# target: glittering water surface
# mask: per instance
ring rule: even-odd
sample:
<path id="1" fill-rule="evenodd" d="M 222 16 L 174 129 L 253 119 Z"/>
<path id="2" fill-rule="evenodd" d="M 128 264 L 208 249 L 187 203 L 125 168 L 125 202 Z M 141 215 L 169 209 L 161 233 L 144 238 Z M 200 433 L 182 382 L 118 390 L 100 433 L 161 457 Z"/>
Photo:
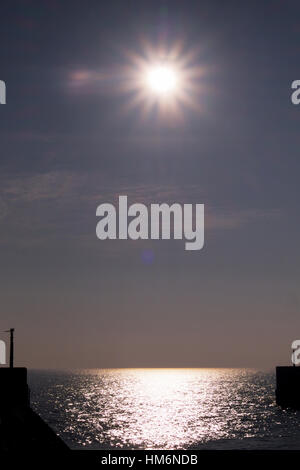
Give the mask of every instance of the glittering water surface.
<path id="1" fill-rule="evenodd" d="M 150 449 L 225 448 L 296 448 L 300 449 L 300 412 L 284 411 L 277 407 L 274 400 L 274 374 L 242 369 L 109 369 L 107 370 L 84 370 L 73 372 L 31 371 L 30 376 L 32 406 L 60 435 L 72 448 L 145 448 Z"/>

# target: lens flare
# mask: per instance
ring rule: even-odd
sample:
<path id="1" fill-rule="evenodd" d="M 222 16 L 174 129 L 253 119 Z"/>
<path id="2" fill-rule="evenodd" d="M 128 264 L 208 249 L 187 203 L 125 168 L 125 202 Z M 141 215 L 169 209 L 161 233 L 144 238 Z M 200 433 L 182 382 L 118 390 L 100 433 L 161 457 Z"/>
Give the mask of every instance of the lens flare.
<path id="1" fill-rule="evenodd" d="M 203 111 L 203 97 L 206 88 L 204 79 L 207 74 L 207 68 L 199 58 L 199 49 L 188 50 L 183 43 L 179 41 L 172 46 L 160 45 L 155 47 L 144 41 L 140 47 L 140 52 L 124 51 L 129 64 L 123 70 L 124 83 L 123 91 L 128 93 L 128 100 L 124 105 L 124 111 L 137 110 L 140 116 L 153 118 L 154 114 L 166 118 L 169 123 L 181 121 L 187 109 L 193 110 L 197 112 Z"/>

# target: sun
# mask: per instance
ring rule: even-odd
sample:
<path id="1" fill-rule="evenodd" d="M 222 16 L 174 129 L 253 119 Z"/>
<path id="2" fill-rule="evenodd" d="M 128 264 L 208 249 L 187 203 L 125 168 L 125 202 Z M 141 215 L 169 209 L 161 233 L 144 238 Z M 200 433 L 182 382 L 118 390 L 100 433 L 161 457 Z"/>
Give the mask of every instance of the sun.
<path id="1" fill-rule="evenodd" d="M 127 62 L 123 70 L 123 86 L 122 91 L 128 93 L 128 100 L 122 109 L 127 112 L 133 109 L 138 109 L 138 115 L 144 117 L 149 116 L 151 120 L 155 116 L 165 119 L 172 123 L 185 118 L 187 108 L 197 112 L 203 109 L 202 105 L 204 92 L 204 77 L 207 72 L 207 68 L 199 59 L 199 53 L 198 49 L 189 50 L 181 40 L 171 45 L 161 44 L 154 47 L 144 40 L 141 44 L 140 53 L 124 50 Z"/>
<path id="2" fill-rule="evenodd" d="M 167 65 L 158 65 L 150 68 L 147 72 L 146 78 L 148 86 L 154 93 L 161 94 L 167 94 L 171 93 L 175 91 L 178 85 L 178 76 L 173 68 Z"/>

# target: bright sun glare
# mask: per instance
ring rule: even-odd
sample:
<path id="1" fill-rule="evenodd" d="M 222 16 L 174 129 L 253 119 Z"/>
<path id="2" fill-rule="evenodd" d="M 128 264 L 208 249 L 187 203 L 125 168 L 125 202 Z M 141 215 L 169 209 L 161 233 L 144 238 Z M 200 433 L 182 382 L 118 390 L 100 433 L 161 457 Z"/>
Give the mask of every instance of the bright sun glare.
<path id="1" fill-rule="evenodd" d="M 199 62 L 199 49 L 188 50 L 183 41 L 179 40 L 172 45 L 165 45 L 161 44 L 155 47 L 145 41 L 141 42 L 140 53 L 124 50 L 129 64 L 124 67 L 124 79 L 122 91 L 128 92 L 129 99 L 124 105 L 126 111 L 135 108 L 139 109 L 139 116 L 143 117 L 156 115 L 163 119 L 167 118 L 169 122 L 184 119 L 186 109 L 189 108 L 197 111 L 201 110 L 200 96 L 204 91 L 204 86 L 202 78 L 206 72 L 206 67 Z"/>
<path id="2" fill-rule="evenodd" d="M 147 78 L 147 82 L 151 90 L 159 94 L 164 94 L 173 92 L 176 88 L 177 83 L 178 79 L 174 70 L 170 67 L 164 65 L 162 66 L 157 66 L 152 68 L 148 71 Z"/>

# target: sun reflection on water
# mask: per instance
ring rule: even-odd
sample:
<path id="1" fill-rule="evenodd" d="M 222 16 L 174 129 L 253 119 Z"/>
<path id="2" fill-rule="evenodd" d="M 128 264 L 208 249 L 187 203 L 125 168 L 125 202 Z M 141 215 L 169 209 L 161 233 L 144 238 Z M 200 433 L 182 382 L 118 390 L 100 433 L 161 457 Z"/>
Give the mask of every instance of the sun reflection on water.
<path id="1" fill-rule="evenodd" d="M 49 377 L 48 390 L 48 406 L 44 401 L 42 414 L 50 424 L 57 421 L 60 434 L 78 447 L 82 446 L 98 448 L 135 448 L 156 449 L 195 448 L 210 442 L 223 440 L 253 438 L 270 434 L 278 420 L 277 411 L 272 394 L 273 384 L 269 376 L 251 370 L 233 369 L 108 369 L 79 371 L 75 373 L 57 375 L 54 379 Z"/>

